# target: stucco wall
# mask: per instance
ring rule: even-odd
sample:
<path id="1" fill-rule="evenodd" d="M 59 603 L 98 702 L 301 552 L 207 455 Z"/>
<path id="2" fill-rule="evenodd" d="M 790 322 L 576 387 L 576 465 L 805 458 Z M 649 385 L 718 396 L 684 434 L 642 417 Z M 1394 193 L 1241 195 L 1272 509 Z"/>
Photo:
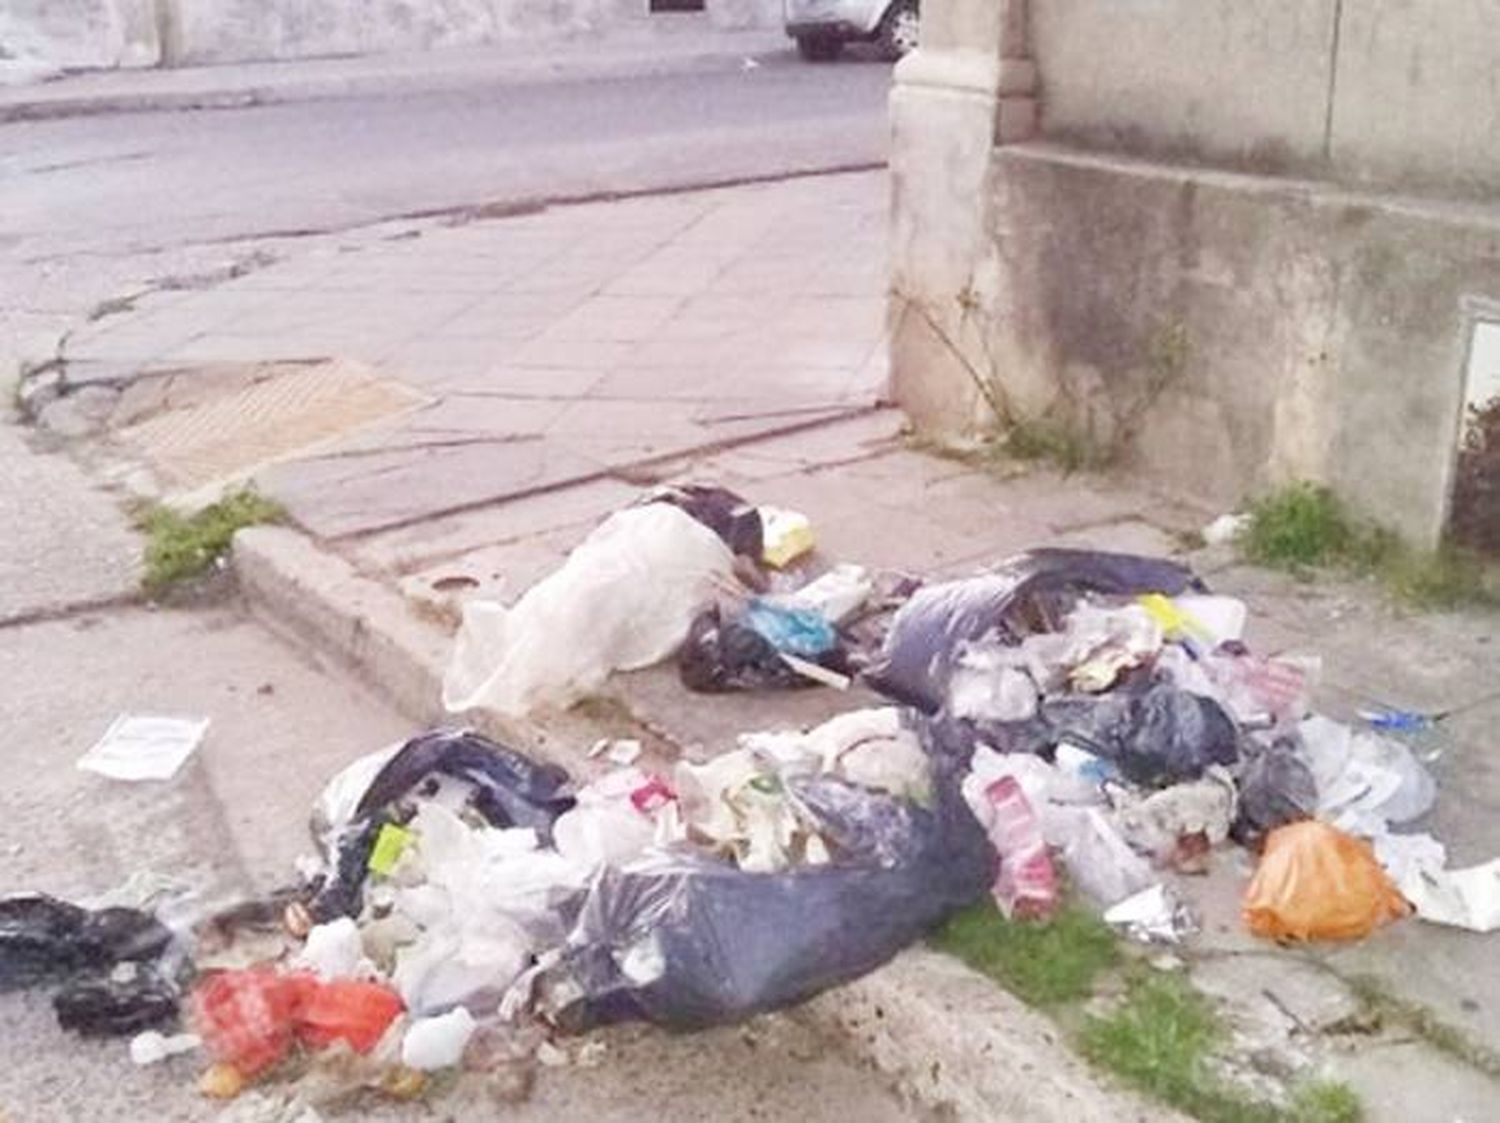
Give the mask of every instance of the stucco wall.
<path id="1" fill-rule="evenodd" d="M 1147 0 L 1047 0 L 1030 5 L 1031 50 L 1042 75 L 1043 128 L 1050 136 L 1091 147 L 1198 159 L 1253 171 L 1316 174 L 1356 182 L 1479 193 L 1500 178 L 1500 0 Z"/>
<path id="2" fill-rule="evenodd" d="M 1278 167 L 1314 162 L 1323 156 L 1336 0 L 1045 0 L 1031 5 L 1031 49 L 1042 75 L 1043 129 L 1050 135 L 1131 151 L 1184 152 L 1221 160 Z"/>
<path id="3" fill-rule="evenodd" d="M 1500 0 L 1344 0 L 1336 91 L 1332 117 L 1332 154 L 1336 165 L 1365 182 L 1394 181 L 1418 187 L 1452 185 L 1469 193 L 1494 195 L 1500 188 Z"/>
<path id="4" fill-rule="evenodd" d="M 1500 215 L 1444 206 L 1397 205 L 1323 185 L 1141 163 L 1038 146 L 998 149 L 989 190 L 987 258 L 980 268 L 996 297 L 987 309 L 989 353 L 1015 406 L 1027 417 L 1048 416 L 1090 429 L 1106 444 L 1122 420 L 1136 427 L 1129 454 L 1134 465 L 1217 508 L 1232 505 L 1257 488 L 1304 477 L 1328 482 L 1368 514 L 1423 542 L 1441 531 L 1463 392 L 1469 301 L 1475 294 L 1500 295 Z"/>
<path id="5" fill-rule="evenodd" d="M 0 0 L 0 58 L 36 59 L 64 69 L 128 66 L 154 66 L 161 58 L 153 0 Z"/>

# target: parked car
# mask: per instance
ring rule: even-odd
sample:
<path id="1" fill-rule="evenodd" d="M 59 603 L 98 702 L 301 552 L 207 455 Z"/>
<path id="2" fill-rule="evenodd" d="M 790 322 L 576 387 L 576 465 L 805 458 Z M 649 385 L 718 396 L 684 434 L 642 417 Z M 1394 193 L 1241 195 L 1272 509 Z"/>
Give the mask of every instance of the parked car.
<path id="1" fill-rule="evenodd" d="M 918 44 L 920 19 L 919 0 L 783 0 L 786 33 L 796 41 L 800 55 L 810 61 L 830 61 L 838 56 L 846 43 L 853 41 L 876 42 L 886 58 L 897 59 L 913 50 Z"/>

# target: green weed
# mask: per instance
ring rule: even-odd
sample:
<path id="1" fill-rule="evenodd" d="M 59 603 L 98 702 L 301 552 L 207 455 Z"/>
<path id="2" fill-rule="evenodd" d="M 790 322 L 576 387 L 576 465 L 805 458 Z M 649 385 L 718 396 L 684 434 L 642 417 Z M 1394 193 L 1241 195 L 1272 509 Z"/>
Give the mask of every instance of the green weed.
<path id="1" fill-rule="evenodd" d="M 1031 1006 L 1051 1007 L 1088 997 L 1101 973 L 1119 962 L 1119 952 L 1114 933 L 1096 915 L 1081 906 L 1068 906 L 1048 923 L 1008 921 L 990 901 L 957 913 L 934 935 L 933 944 L 995 980 Z"/>
<path id="2" fill-rule="evenodd" d="M 1306 483 L 1296 483 L 1257 500 L 1250 508 L 1250 520 L 1238 542 L 1247 560 L 1274 568 L 1296 570 L 1307 567 L 1331 565 L 1346 555 L 1354 543 L 1355 535 L 1353 525 L 1342 504 L 1329 489 Z"/>
<path id="3" fill-rule="evenodd" d="M 1304 482 L 1275 491 L 1251 504 L 1249 523 L 1238 542 L 1241 554 L 1250 562 L 1302 575 L 1312 568 L 1338 568 L 1354 575 L 1377 579 L 1394 601 L 1420 609 L 1439 609 L 1494 602 L 1495 594 L 1487 587 L 1485 565 L 1475 557 L 1447 544 L 1436 551 L 1416 551 L 1392 531 L 1355 518 L 1329 489 Z"/>
<path id="4" fill-rule="evenodd" d="M 1107 467 L 1114 460 L 1111 452 L 1098 446 L 1091 438 L 1073 426 L 1054 421 L 1040 419 L 1017 421 L 1005 431 L 1003 442 L 1006 451 L 1018 460 L 1048 462 L 1068 474 Z"/>
<path id="5" fill-rule="evenodd" d="M 1110 1015 L 1089 1017 L 1080 1033 L 1080 1048 L 1088 1059 L 1145 1093 L 1205 1123 L 1358 1123 L 1363 1113 L 1357 1095 L 1345 1085 L 1319 1081 L 1297 1088 L 1289 1108 L 1257 1101 L 1216 1074 L 1209 1062 L 1228 1034 L 1210 1002 L 1180 975 L 1152 973 L 1132 977 L 1125 999 Z"/>
<path id="6" fill-rule="evenodd" d="M 285 516 L 281 506 L 249 489 L 243 489 L 193 514 L 185 516 L 163 505 L 152 504 L 136 511 L 136 526 L 147 536 L 143 587 L 149 595 L 156 598 L 181 583 L 208 573 L 228 551 L 235 532 L 246 526 L 279 521 Z"/>
<path id="7" fill-rule="evenodd" d="M 1357 1093 L 1344 1083 L 1325 1080 L 1308 1082 L 1297 1089 L 1293 1096 L 1291 1116 L 1293 1123 L 1360 1123 L 1364 1118 L 1364 1109 Z"/>

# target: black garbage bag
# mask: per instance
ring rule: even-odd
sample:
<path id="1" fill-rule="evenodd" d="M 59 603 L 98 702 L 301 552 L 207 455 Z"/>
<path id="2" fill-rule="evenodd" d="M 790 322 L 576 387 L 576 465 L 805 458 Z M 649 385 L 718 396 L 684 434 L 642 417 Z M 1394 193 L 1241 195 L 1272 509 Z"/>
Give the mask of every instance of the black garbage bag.
<path id="1" fill-rule="evenodd" d="M 739 619 L 725 617 L 716 605 L 697 615 L 678 654 L 679 678 L 689 690 L 702 693 L 721 693 L 741 691 L 799 689 L 818 686 L 817 682 L 793 669 L 782 657 L 776 646 L 756 629 Z M 803 657 L 808 661 L 845 675 L 850 673 L 849 654 L 841 643 L 831 650 L 814 657 Z"/>
<path id="2" fill-rule="evenodd" d="M 1199 778 L 1209 765 L 1235 766 L 1240 758 L 1239 729 L 1226 711 L 1216 702 L 1163 681 L 1127 685 L 1106 694 L 1069 696 L 1043 700 L 1038 719 L 1046 726 L 1053 746 L 1065 740 L 1116 764 L 1127 781 L 1150 787 L 1162 787 Z"/>
<path id="3" fill-rule="evenodd" d="M 642 499 L 640 503 L 667 503 L 677 507 L 716 533 L 734 554 L 759 562 L 764 552 L 764 530 L 759 510 L 735 493 L 717 486 L 688 484 L 684 485 L 665 485 L 654 490 Z"/>
<path id="4" fill-rule="evenodd" d="M 547 1017 L 569 1032 L 639 1018 L 682 1030 L 728 1023 L 792 1004 L 877 968 L 952 912 L 980 898 L 993 880 L 995 856 L 982 829 L 963 803 L 954 773 L 939 778 L 937 802 L 930 810 L 831 778 L 800 786 L 799 798 L 822 819 L 836 857 L 831 865 L 753 874 L 697 854 L 670 854 L 626 868 L 606 868 L 591 887 L 560 960 L 542 972 L 538 981 L 538 1006 Z"/>
<path id="5" fill-rule="evenodd" d="M 1237 817 L 1230 832 L 1238 843 L 1254 846 L 1269 832 L 1282 825 L 1312 818 L 1318 806 L 1318 793 L 1316 780 L 1310 768 L 1300 755 L 1295 739 L 1279 738 L 1268 745 L 1249 744 L 1249 751 L 1238 778 L 1239 800 Z"/>
<path id="6" fill-rule="evenodd" d="M 317 922 L 359 913 L 370 853 L 383 824 L 404 821 L 402 801 L 436 786 L 442 776 L 466 782 L 471 788 L 470 804 L 491 826 L 533 828 L 542 842 L 549 844 L 554 821 L 574 805 L 570 777 L 564 769 L 539 762 L 469 730 L 430 730 L 410 740 L 377 772 L 356 806 L 352 820 L 324 840 L 330 871 L 308 907 Z"/>
<path id="7" fill-rule="evenodd" d="M 25 894 L 0 899 L 0 991 L 69 978 L 83 971 L 109 967 L 122 962 L 146 962 L 159 958 L 172 943 L 172 932 L 148 913 L 120 907 L 91 911 L 44 894 Z"/>
<path id="8" fill-rule="evenodd" d="M 1210 765 L 1234 766 L 1240 759 L 1240 731 L 1230 715 L 1214 701 L 1181 689 L 1168 682 L 1147 677 L 1128 680 L 1109 693 L 1064 695 L 1042 700 L 1035 717 L 1019 722 L 978 721 L 939 714 L 924 720 L 924 739 L 954 755 L 967 757 L 981 743 L 1003 754 L 1028 753 L 1051 761 L 1060 742 L 1069 742 L 1117 765 L 1122 775 L 1133 783 L 1149 787 L 1162 787 L 1199 778 Z"/>
<path id="9" fill-rule="evenodd" d="M 1081 550 L 1049 548 L 1024 553 L 979 576 L 923 587 L 897 613 L 880 655 L 864 679 L 877 692 L 931 714 L 946 705 L 950 675 L 957 659 L 967 645 L 992 638 L 1004 643 L 1018 643 L 1031 633 L 1057 630 L 1066 615 L 1085 594 L 1126 596 L 1155 592 L 1172 595 L 1205 589 L 1188 568 L 1163 559 Z"/>
<path id="10" fill-rule="evenodd" d="M 362 819 L 390 807 L 419 789 L 437 776 L 448 776 L 468 782 L 474 790 L 472 805 L 492 827 L 533 827 L 546 842 L 556 819 L 574 805 L 569 774 L 561 768 L 539 762 L 469 730 L 436 730 L 412 738 L 376 775 L 356 809 L 355 819 Z"/>
<path id="11" fill-rule="evenodd" d="M 53 998 L 54 1012 L 61 1027 L 89 1037 L 100 1037 L 132 1035 L 148 1029 L 160 1029 L 176 1023 L 179 1014 L 180 992 L 174 984 L 143 967 L 124 979 L 106 975 L 74 980 L 63 987 Z"/>

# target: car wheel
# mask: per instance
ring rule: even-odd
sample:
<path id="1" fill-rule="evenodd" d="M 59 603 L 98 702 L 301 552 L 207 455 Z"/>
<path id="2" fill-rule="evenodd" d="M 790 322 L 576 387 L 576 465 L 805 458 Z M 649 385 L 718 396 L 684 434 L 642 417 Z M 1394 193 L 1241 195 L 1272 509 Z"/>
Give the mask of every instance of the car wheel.
<path id="1" fill-rule="evenodd" d="M 915 49 L 919 44 L 920 20 L 918 0 L 895 0 L 881 24 L 879 42 L 882 53 L 888 58 L 894 60 L 903 57 Z"/>
<path id="2" fill-rule="evenodd" d="M 799 53 L 804 60 L 815 62 L 826 62 L 835 60 L 842 52 L 843 42 L 836 37 L 821 35 L 799 36 L 796 41 Z"/>

